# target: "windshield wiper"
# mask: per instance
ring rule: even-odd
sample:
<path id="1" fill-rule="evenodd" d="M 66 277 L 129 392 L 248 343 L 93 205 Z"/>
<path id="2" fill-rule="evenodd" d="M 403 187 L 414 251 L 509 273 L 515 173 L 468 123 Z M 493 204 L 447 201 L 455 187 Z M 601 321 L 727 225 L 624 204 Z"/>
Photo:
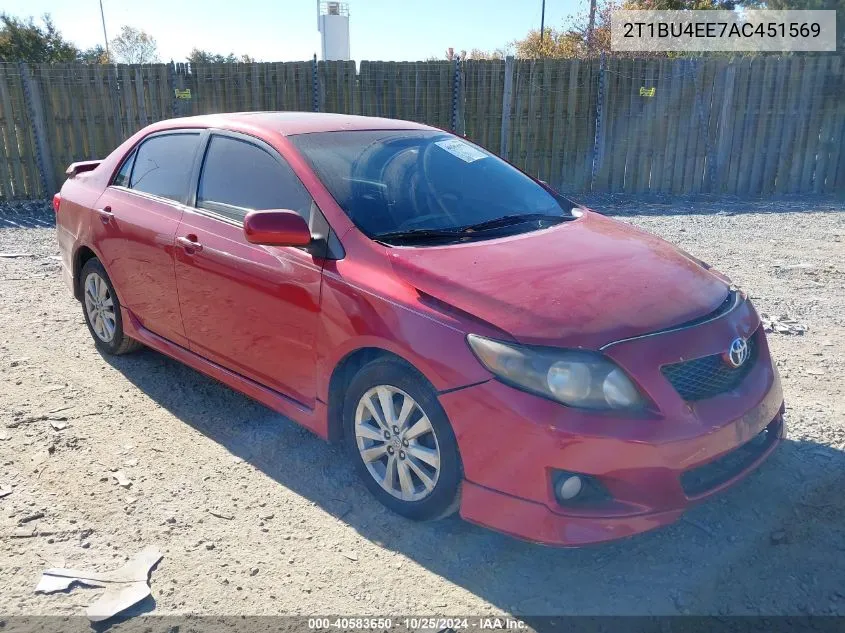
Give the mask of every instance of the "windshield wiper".
<path id="1" fill-rule="evenodd" d="M 548 220 L 558 223 L 572 219 L 575 217 L 538 213 L 532 214 L 512 214 L 486 221 L 460 227 L 459 231 L 463 233 L 471 233 L 507 227 L 529 222 Z"/>
<path id="2" fill-rule="evenodd" d="M 426 241 L 430 240 L 457 239 L 464 237 L 470 237 L 477 233 L 526 223 L 546 220 L 558 223 L 568 220 L 575 219 L 574 217 L 537 213 L 535 214 L 513 214 L 473 224 L 451 228 L 437 229 L 415 229 L 382 233 L 374 235 L 372 238 L 380 241 L 401 240 Z"/>
<path id="3" fill-rule="evenodd" d="M 381 233 L 373 235 L 372 238 L 379 241 L 404 240 L 425 241 L 432 240 L 453 239 L 461 237 L 464 232 L 462 226 L 454 229 L 414 229 L 403 231 L 397 231 Z"/>

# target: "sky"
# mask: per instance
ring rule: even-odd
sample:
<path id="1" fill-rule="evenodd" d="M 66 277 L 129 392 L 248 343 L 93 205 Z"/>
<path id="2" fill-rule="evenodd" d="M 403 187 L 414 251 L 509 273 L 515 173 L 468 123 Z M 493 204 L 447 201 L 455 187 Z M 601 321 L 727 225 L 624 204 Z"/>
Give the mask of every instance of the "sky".
<path id="1" fill-rule="evenodd" d="M 183 61 L 193 47 L 221 54 L 247 54 L 259 61 L 296 61 L 309 59 L 320 52 L 316 0 L 103 0 L 108 38 L 113 38 L 124 24 L 145 30 L 157 40 L 161 61 Z M 349 0 L 351 56 L 356 60 L 414 61 L 444 56 L 447 48 L 452 47 L 457 51 L 476 48 L 490 50 L 502 47 L 540 25 L 541 0 Z M 2 11 L 18 17 L 37 17 L 49 12 L 64 36 L 83 49 L 103 42 L 99 0 L 2 0 Z M 581 11 L 578 0 L 546 0 L 546 25 L 559 27 L 567 16 Z"/>

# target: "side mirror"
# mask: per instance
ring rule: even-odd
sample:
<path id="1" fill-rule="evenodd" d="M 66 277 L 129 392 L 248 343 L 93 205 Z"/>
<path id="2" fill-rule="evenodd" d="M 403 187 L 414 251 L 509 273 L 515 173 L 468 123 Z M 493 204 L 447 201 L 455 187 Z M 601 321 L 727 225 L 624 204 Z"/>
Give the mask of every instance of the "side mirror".
<path id="1" fill-rule="evenodd" d="M 299 214 L 290 210 L 262 210 L 248 212 L 244 219 L 244 233 L 248 242 L 255 244 L 278 246 L 308 246 L 312 240 L 311 232 L 307 223 Z"/>

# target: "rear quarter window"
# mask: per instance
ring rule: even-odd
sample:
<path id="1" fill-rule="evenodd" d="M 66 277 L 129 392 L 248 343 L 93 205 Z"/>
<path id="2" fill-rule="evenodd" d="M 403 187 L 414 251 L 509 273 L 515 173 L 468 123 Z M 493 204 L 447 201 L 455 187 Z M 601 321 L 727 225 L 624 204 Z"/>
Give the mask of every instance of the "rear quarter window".
<path id="1" fill-rule="evenodd" d="M 124 161 L 114 178 L 112 183 L 114 186 L 129 187 L 130 177 L 136 154 L 134 149 Z"/>

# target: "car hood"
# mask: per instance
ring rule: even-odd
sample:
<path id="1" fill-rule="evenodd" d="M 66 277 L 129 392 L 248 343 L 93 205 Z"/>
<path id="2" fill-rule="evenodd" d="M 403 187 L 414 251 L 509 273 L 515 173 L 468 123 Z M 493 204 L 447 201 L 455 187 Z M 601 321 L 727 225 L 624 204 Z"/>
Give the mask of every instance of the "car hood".
<path id="1" fill-rule="evenodd" d="M 415 248 L 401 247 L 390 249 L 389 255 L 396 273 L 419 291 L 503 330 L 521 343 L 597 349 L 606 343 L 676 325 L 712 313 L 726 298 L 728 283 L 679 249 L 651 234 L 592 212 L 585 212 L 581 218 L 547 229 L 504 238 L 454 245 Z"/>

